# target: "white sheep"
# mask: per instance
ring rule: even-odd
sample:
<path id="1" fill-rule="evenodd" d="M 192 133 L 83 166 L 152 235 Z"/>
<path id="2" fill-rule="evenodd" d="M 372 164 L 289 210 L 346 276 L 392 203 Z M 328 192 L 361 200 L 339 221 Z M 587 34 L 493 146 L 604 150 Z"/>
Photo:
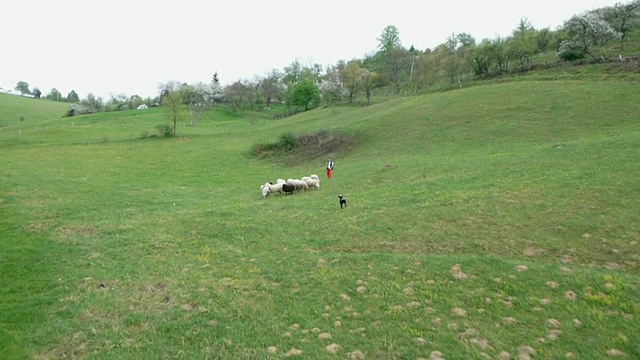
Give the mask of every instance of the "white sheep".
<path id="1" fill-rule="evenodd" d="M 310 177 L 311 178 L 319 182 L 320 180 L 317 174 L 311 174 Z"/>
<path id="2" fill-rule="evenodd" d="M 287 182 L 283 179 L 279 178 L 276 180 L 276 184 L 279 183 L 285 183 Z"/>
<path id="3" fill-rule="evenodd" d="M 260 187 L 262 195 L 266 198 L 269 195 L 270 191 L 272 185 L 268 182 L 266 183 Z"/>
<path id="4" fill-rule="evenodd" d="M 286 184 L 283 182 L 277 182 L 276 184 L 272 184 L 270 187 L 269 193 L 272 194 L 281 193 L 283 184 Z"/>
<path id="5" fill-rule="evenodd" d="M 288 185 L 292 185 L 294 186 L 296 190 L 308 190 L 309 187 L 307 183 L 299 179 L 288 179 L 287 183 Z"/>
<path id="6" fill-rule="evenodd" d="M 312 178 L 309 178 L 305 181 L 308 186 L 308 187 L 313 188 L 319 189 L 320 187 L 320 182 Z"/>

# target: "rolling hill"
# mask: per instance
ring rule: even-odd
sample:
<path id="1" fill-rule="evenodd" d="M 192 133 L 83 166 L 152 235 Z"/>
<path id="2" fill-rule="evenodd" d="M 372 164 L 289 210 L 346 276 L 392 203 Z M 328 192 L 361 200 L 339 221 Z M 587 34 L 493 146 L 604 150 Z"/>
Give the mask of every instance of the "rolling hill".
<path id="1" fill-rule="evenodd" d="M 61 104 L 0 96 L 0 147 L 5 158 L 0 196 L 0 282 L 0 348 L 11 358 L 231 358 L 429 358 L 433 359 L 510 358 L 633 358 L 640 355 L 639 234 L 640 214 L 640 128 L 636 78 L 589 78 L 532 78 L 388 100 L 367 107 L 341 106 L 322 108 L 277 121 L 257 113 L 251 121 L 211 110 L 195 127 L 180 125 L 176 138 L 153 138 L 155 124 L 166 122 L 158 109 L 61 118 Z M 249 153 L 254 143 L 274 141 L 283 134 L 315 134 L 321 132 L 342 133 L 354 140 L 351 146 L 291 162 L 277 156 L 258 158 Z M 266 182 L 313 174 L 321 175 L 320 190 L 262 198 L 258 187 Z M 332 181 L 323 176 L 325 156 L 332 155 L 336 165 Z M 338 207 L 339 193 L 350 199 L 347 209 Z M 26 122 L 14 118 L 25 112 Z"/>

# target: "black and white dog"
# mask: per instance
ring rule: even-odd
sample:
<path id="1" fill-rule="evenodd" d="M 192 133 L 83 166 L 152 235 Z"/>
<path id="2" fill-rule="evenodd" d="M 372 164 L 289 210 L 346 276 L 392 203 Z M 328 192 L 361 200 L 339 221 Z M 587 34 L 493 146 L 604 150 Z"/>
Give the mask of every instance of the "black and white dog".
<path id="1" fill-rule="evenodd" d="M 340 207 L 342 208 L 347 206 L 347 199 L 342 196 L 344 195 L 338 195 L 339 199 Z"/>

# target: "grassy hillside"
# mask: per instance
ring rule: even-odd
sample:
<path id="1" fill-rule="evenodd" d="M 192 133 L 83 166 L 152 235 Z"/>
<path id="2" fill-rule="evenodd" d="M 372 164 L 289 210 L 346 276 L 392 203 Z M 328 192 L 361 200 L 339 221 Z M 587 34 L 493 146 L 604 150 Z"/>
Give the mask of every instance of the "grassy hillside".
<path id="1" fill-rule="evenodd" d="M 40 123 L 48 121 L 60 119 L 66 112 L 71 104 L 66 103 L 56 102 L 43 99 L 37 99 L 7 94 L 0 93 L 0 131 L 5 127 L 19 128 L 34 123 Z"/>
<path id="2" fill-rule="evenodd" d="M 639 255 L 640 131 L 637 82 L 613 79 L 601 80 L 518 81 L 393 100 L 368 107 L 330 107 L 275 121 L 257 114 L 252 120 L 211 112 L 195 127 L 179 126 L 177 138 L 151 138 L 155 124 L 165 122 L 156 109 L 41 121 L 24 128 L 15 121 L 0 131 L 0 144 L 5 160 L 0 191 L 0 297 L 0 350 L 10 358 L 225 358 L 411 358 L 454 359 L 497 358 L 565 358 L 598 359 L 616 355 L 626 358 L 640 357 Z M 342 132 L 357 140 L 350 149 L 331 152 L 336 164 L 334 180 L 323 177 L 324 156 L 286 164 L 281 158 L 256 159 L 248 153 L 256 142 L 275 141 L 284 133 L 307 134 L 321 131 Z M 258 187 L 265 182 L 313 174 L 322 175 L 320 190 L 262 198 Z M 339 209 L 337 195 L 342 193 L 350 200 L 347 209 Z M 30 100 L 8 105 L 21 112 Z"/>

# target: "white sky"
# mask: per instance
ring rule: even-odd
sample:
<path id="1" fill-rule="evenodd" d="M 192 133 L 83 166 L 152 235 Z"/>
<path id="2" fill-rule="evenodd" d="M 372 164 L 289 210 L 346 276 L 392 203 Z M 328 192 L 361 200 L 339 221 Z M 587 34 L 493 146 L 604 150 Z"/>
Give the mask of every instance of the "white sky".
<path id="1" fill-rule="evenodd" d="M 387 25 L 397 26 L 403 46 L 422 50 L 437 46 L 453 33 L 469 33 L 479 41 L 485 38 L 506 37 L 515 29 L 521 18 L 527 18 L 536 29 L 548 27 L 554 29 L 574 15 L 626 0 L 412 0 L 377 1 L 373 0 L 323 0 L 274 1 L 244 0 L 226 1 L 98 0 L 70 1 L 48 0 L 0 0 L 0 87 L 13 90 L 18 81 L 26 81 L 32 89 L 37 86 L 46 95 L 54 86 L 64 95 L 74 89 L 82 99 L 90 92 L 107 100 L 113 94 L 156 96 L 158 83 L 172 80 L 189 83 L 208 82 L 216 70 L 223 85 L 264 75 L 273 69 L 281 70 L 296 60 L 303 64 L 335 65 L 338 61 L 360 58 L 377 50 L 379 36 Z"/>

